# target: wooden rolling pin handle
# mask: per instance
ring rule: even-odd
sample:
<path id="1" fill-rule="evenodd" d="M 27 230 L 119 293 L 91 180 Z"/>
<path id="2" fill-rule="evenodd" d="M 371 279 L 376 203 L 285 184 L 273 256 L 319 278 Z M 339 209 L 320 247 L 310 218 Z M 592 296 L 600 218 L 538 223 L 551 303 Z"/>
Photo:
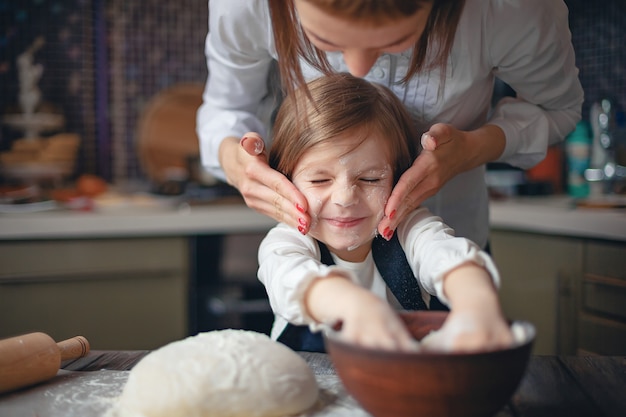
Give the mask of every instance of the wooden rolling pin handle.
<path id="1" fill-rule="evenodd" d="M 90 347 L 88 340 L 82 336 L 77 336 L 57 343 L 60 353 L 61 357 L 61 361 L 80 358 L 85 356 L 89 353 Z"/>
<path id="2" fill-rule="evenodd" d="M 57 343 L 47 334 L 40 332 L 36 332 L 1 340 L 0 341 L 0 394 L 45 381 L 57 375 L 62 360 L 79 358 L 86 355 L 89 351 L 89 343 L 84 337 L 79 336 Z"/>

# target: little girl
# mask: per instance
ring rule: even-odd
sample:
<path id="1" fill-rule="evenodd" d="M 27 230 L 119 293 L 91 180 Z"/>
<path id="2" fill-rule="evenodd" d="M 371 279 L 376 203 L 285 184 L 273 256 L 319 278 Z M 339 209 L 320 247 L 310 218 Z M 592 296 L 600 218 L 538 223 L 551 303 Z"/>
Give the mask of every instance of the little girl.
<path id="1" fill-rule="evenodd" d="M 409 143 L 408 138 L 418 138 L 412 122 L 398 98 L 387 88 L 347 74 L 338 74 L 316 79 L 308 84 L 309 97 L 301 90 L 286 98 L 277 114 L 269 160 L 270 166 L 284 174 L 307 197 L 312 223 L 307 236 L 281 222 L 270 231 L 259 247 L 259 279 L 265 285 L 275 317 L 271 336 L 296 350 L 325 351 L 319 331 L 324 326 L 334 327 L 348 341 L 365 346 L 391 350 L 412 350 L 416 345 L 395 311 L 404 310 L 450 308 L 450 312 L 438 336 L 441 349 L 454 351 L 498 348 L 512 342 L 512 335 L 502 313 L 496 291 L 499 275 L 491 258 L 471 241 L 454 236 L 454 231 L 424 208 L 418 208 L 399 225 L 396 235 L 386 230 L 386 236 L 377 236 L 377 226 L 383 215 L 385 204 L 399 175 L 410 166 L 416 155 L 418 145 Z"/>

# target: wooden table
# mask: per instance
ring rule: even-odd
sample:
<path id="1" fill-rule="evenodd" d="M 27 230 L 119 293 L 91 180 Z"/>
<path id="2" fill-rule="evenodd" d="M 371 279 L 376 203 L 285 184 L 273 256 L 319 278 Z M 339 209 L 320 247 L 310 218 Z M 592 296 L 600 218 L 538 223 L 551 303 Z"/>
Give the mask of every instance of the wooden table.
<path id="1" fill-rule="evenodd" d="M 507 406 L 498 413 L 495 417 L 537 417 L 541 416 L 594 417 L 626 417 L 626 357 L 588 356 L 557 357 L 553 356 L 532 356 L 525 375 L 518 389 Z M 55 379 L 44 384 L 0 397 L 0 416 L 21 417 L 71 416 L 75 415 L 83 417 L 102 416 L 112 402 L 112 397 L 121 392 L 129 370 L 149 351 L 92 351 L 87 357 L 63 363 L 63 368 Z M 316 375 L 327 404 L 306 416 L 338 416 L 369 417 L 342 389 L 336 389 L 340 384 L 328 356 L 324 354 L 301 353 Z M 88 390 L 94 389 L 105 390 L 111 389 L 99 399 Z M 62 386 L 66 387 L 67 398 L 62 401 L 58 399 Z M 85 379 L 91 375 L 99 375 L 98 379 Z M 93 401 L 92 406 L 86 408 L 85 401 Z"/>

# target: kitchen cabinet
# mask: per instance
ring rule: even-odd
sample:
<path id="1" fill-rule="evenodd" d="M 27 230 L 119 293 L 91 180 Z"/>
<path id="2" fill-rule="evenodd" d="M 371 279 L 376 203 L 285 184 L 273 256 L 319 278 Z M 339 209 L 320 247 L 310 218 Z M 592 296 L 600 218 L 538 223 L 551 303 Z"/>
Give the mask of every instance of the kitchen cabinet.
<path id="1" fill-rule="evenodd" d="M 564 332 L 570 330 L 565 326 L 559 322 L 562 318 L 565 323 L 573 313 L 572 300 L 575 296 L 567 286 L 575 287 L 573 283 L 580 280 L 579 275 L 582 271 L 582 261 L 583 245 L 581 241 L 575 239 L 503 230 L 491 230 L 490 243 L 493 257 L 501 274 L 500 296 L 505 315 L 512 319 L 528 320 L 536 326 L 537 334 L 533 352 L 537 354 L 554 354 L 561 349 L 559 342 L 563 340 L 558 334 L 559 330 Z M 565 294 L 567 301 L 560 301 L 561 293 Z"/>
<path id="2" fill-rule="evenodd" d="M 581 302 L 578 326 L 577 343 L 577 350 L 582 353 L 595 353 L 609 355 L 621 355 L 626 354 L 626 245 L 611 242 L 591 241 L 586 243 L 584 272 L 581 285 Z"/>
<path id="3" fill-rule="evenodd" d="M 626 354 L 626 242 L 608 240 L 568 237 L 494 228 L 492 228 L 490 239 L 493 257 L 501 273 L 502 280 L 500 292 L 503 308 L 507 316 L 513 319 L 522 319 L 532 321 L 538 330 L 534 350 L 534 354 L 586 354 L 621 355 Z"/>
<path id="4" fill-rule="evenodd" d="M 80 334 L 88 339 L 93 349 L 153 349 L 187 335 L 187 299 L 189 257 L 188 240 L 182 237 L 122 238 L 18 241 L 0 241 L 0 338 L 36 331 L 47 332 L 57 341 Z"/>

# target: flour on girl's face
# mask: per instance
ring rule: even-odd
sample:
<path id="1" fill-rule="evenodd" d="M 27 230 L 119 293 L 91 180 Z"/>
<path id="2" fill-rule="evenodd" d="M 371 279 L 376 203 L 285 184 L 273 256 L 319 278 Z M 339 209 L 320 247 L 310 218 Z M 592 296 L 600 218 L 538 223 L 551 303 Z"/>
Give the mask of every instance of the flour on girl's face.
<path id="1" fill-rule="evenodd" d="M 392 171 L 383 142 L 379 140 L 368 139 L 355 148 L 350 140 L 336 141 L 330 144 L 320 144 L 306 152 L 298 162 L 292 178 L 294 183 L 307 198 L 312 221 L 309 234 L 325 243 L 339 256 L 358 257 L 363 253 L 367 254 L 378 225 L 384 214 L 384 207 L 391 192 L 393 179 Z M 359 250 L 362 245 L 367 245 L 364 251 Z M 350 253 L 358 250 L 359 254 Z"/>

